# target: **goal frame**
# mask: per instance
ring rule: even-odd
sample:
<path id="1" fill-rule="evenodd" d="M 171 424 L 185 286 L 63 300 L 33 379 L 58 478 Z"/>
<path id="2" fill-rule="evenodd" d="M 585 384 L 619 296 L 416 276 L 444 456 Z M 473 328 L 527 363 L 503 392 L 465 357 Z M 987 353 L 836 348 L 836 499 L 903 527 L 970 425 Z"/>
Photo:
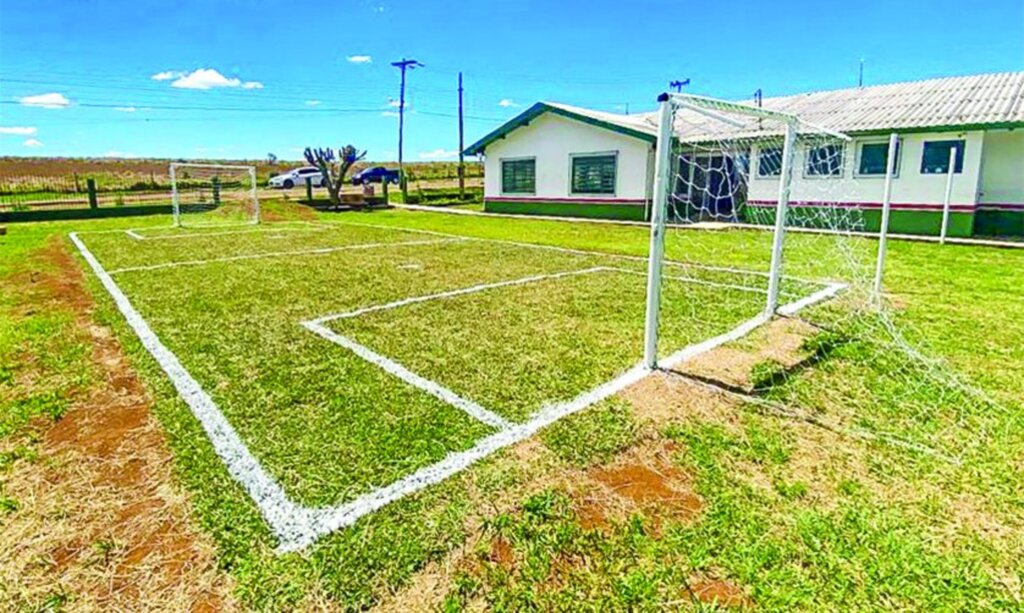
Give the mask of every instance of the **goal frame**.
<path id="1" fill-rule="evenodd" d="M 663 93 L 658 98 L 659 105 L 652 206 L 650 221 L 650 239 L 644 339 L 644 365 L 651 370 L 659 368 L 657 351 L 667 209 L 671 182 L 672 154 L 676 137 L 674 127 L 674 110 L 686 109 L 727 125 L 739 128 L 742 124 L 730 118 L 727 114 L 742 115 L 779 122 L 784 136 L 772 245 L 767 298 L 762 317 L 769 318 L 778 313 L 786 223 L 793 180 L 793 163 L 798 131 L 802 127 L 808 131 L 830 136 L 846 142 L 853 140 L 845 134 L 805 122 L 796 115 L 703 96 L 678 93 Z"/>
<path id="2" fill-rule="evenodd" d="M 260 206 L 257 191 L 256 171 L 255 166 L 243 165 L 211 164 L 183 162 L 172 162 L 169 166 L 169 174 L 171 185 L 173 223 L 174 227 L 182 227 L 179 192 L 177 178 L 177 168 L 196 168 L 221 169 L 237 171 L 242 170 L 246 171 L 250 180 L 249 194 L 252 201 L 253 211 L 253 219 L 247 223 L 255 225 L 260 223 Z"/>

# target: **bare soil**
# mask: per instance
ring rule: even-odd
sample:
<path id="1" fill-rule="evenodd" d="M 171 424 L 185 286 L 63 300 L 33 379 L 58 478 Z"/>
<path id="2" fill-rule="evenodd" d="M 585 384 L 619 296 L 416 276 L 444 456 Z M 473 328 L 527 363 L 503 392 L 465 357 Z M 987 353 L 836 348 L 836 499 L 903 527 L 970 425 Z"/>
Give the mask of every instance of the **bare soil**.
<path id="1" fill-rule="evenodd" d="M 150 413 L 150 396 L 130 367 L 111 331 L 92 322 L 93 303 L 85 288 L 82 272 L 62 241 L 55 237 L 39 255 L 51 270 L 13 275 L 9 280 L 22 286 L 36 308 L 60 309 L 73 313 L 79 338 L 93 347 L 91 359 L 98 382 L 78 392 L 69 411 L 58 422 L 35 422 L 41 438 L 38 461 L 17 463 L 7 476 L 6 491 L 25 504 L 7 517 L 0 538 L 0 549 L 8 553 L 0 563 L 0 578 L 9 588 L 0 589 L 0 596 L 16 608 L 34 608 L 50 599 L 65 600 L 74 610 L 176 610 L 213 611 L 233 608 L 228 577 L 217 569 L 212 544 L 197 532 L 191 521 L 188 501 L 173 480 L 170 454 L 161 430 Z"/>

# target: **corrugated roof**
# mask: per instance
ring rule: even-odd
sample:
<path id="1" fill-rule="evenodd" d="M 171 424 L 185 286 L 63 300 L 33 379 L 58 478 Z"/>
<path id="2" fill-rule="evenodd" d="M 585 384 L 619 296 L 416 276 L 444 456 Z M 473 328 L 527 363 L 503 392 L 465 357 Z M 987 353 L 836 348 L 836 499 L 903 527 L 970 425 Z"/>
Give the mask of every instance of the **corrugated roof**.
<path id="1" fill-rule="evenodd" d="M 826 91 L 763 99 L 763 108 L 795 115 L 813 125 L 849 134 L 876 133 L 995 127 L 1024 127 L 1024 72 L 1009 72 L 944 78 Z M 626 115 L 598 111 L 557 103 L 543 102 L 537 104 L 479 141 L 466 151 L 472 154 L 481 153 L 487 144 L 525 123 L 540 113 L 550 111 L 646 139 L 657 134 L 657 113 Z M 677 113 L 676 132 L 678 139 L 690 141 L 705 138 L 731 138 L 754 137 L 779 132 L 770 122 L 744 121 L 744 128 L 728 128 L 722 123 L 690 111 Z"/>

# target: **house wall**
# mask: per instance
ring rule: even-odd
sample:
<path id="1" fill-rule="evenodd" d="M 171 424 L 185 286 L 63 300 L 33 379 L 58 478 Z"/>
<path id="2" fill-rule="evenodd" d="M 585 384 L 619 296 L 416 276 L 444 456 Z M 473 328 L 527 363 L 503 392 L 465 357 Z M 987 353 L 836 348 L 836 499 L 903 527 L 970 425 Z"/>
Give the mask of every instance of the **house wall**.
<path id="1" fill-rule="evenodd" d="M 982 154 L 980 191 L 975 221 L 975 232 L 979 234 L 996 235 L 1024 235 L 1024 130 L 998 130 L 986 132 L 984 138 L 984 149 Z"/>
<path id="2" fill-rule="evenodd" d="M 653 145 L 646 141 L 551 113 L 547 113 L 487 146 L 485 160 L 484 202 L 486 211 L 626 219 L 643 219 L 648 201 L 651 177 L 648 162 Z M 612 195 L 575 195 L 570 192 L 570 154 L 617 152 L 616 194 Z M 536 189 L 534 194 L 503 194 L 501 190 L 501 161 L 505 159 L 531 157 L 536 158 Z"/>
<path id="3" fill-rule="evenodd" d="M 970 236 L 973 232 L 974 216 L 979 196 L 983 152 L 986 144 L 983 131 L 905 134 L 901 136 L 901 150 L 897 176 L 893 179 L 890 230 L 895 233 L 938 234 L 940 229 L 947 176 L 920 173 L 924 143 L 928 141 L 961 139 L 966 140 L 962 173 L 954 175 L 949 232 L 951 236 Z M 885 176 L 858 176 L 856 172 L 857 149 L 862 142 L 888 142 L 888 136 L 856 138 L 844 148 L 843 173 L 841 178 L 805 177 L 806 151 L 802 145 L 795 153 L 793 182 L 790 200 L 795 220 L 800 218 L 800 208 L 813 209 L 825 206 L 857 210 L 858 220 L 866 231 L 878 231 L 880 223 Z M 778 177 L 757 178 L 755 164 L 748 188 L 748 202 L 751 206 L 749 220 L 759 222 L 774 215 L 773 209 L 777 200 Z"/>

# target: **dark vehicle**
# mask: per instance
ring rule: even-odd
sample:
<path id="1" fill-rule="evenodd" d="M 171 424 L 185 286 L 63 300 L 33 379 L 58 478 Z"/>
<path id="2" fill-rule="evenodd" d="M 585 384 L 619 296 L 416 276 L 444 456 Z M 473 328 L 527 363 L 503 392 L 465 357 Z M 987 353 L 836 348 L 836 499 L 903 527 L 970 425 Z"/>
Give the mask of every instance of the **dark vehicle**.
<path id="1" fill-rule="evenodd" d="M 359 185 L 369 183 L 379 183 L 386 182 L 394 184 L 399 184 L 399 171 L 396 169 L 389 169 L 379 166 L 367 168 L 354 175 L 351 180 L 353 185 Z"/>

